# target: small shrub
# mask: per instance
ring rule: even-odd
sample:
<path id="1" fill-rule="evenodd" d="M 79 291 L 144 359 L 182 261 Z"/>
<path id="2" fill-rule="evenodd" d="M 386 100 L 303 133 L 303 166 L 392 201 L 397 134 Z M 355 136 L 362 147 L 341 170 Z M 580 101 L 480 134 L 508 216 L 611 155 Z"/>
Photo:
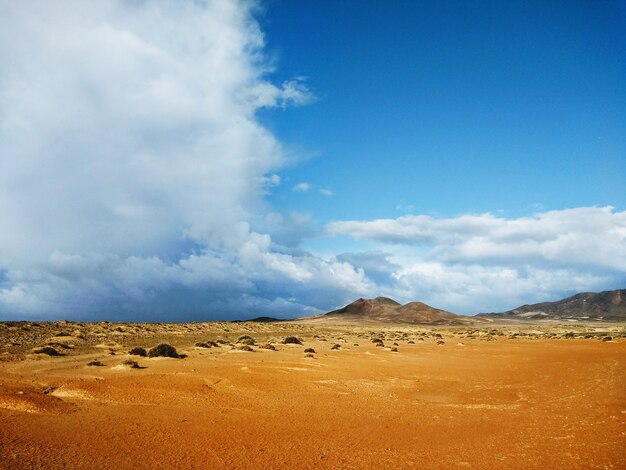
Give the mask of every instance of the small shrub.
<path id="1" fill-rule="evenodd" d="M 175 348 L 169 344 L 163 343 L 150 349 L 147 354 L 149 358 L 158 357 L 163 357 L 178 358 L 180 357 Z"/>
<path id="2" fill-rule="evenodd" d="M 261 349 L 265 349 L 269 350 L 276 351 L 276 347 L 273 345 L 269 343 L 258 346 Z"/>
<path id="3" fill-rule="evenodd" d="M 392 347 L 391 350 L 391 352 L 398 352 L 398 348 L 396 347 Z"/>
<path id="4" fill-rule="evenodd" d="M 612 341 L 613 338 L 610 336 L 604 336 L 602 339 L 603 342 Z"/>
<path id="5" fill-rule="evenodd" d="M 255 341 L 251 336 L 247 335 L 242 335 L 237 339 L 237 343 L 238 343 L 246 345 L 254 345 L 255 343 Z"/>
<path id="6" fill-rule="evenodd" d="M 253 352 L 254 350 L 250 345 L 244 344 L 238 347 L 238 349 L 242 351 Z"/>
<path id="7" fill-rule="evenodd" d="M 148 356 L 147 355 L 147 353 L 145 349 L 140 347 L 135 347 L 130 350 L 128 354 L 133 355 L 144 357 Z"/>
<path id="8" fill-rule="evenodd" d="M 331 348 L 331 350 L 337 350 L 341 349 L 341 346 L 338 344 L 334 344 Z"/>
<path id="9" fill-rule="evenodd" d="M 293 344 L 302 345 L 302 341 L 298 338 L 294 336 L 288 336 L 290 337 L 286 337 L 283 341 L 284 344 Z"/>
<path id="10" fill-rule="evenodd" d="M 317 352 L 313 349 L 315 348 L 306 348 L 304 351 L 304 353 L 311 353 L 315 354 Z"/>
<path id="11" fill-rule="evenodd" d="M 305 358 L 313 358 L 314 360 L 315 356 L 315 355 L 311 353 L 307 353 L 306 355 L 305 353 Z"/>
<path id="12" fill-rule="evenodd" d="M 97 360 L 93 360 L 89 362 L 88 361 L 87 366 L 103 366 L 105 365 L 101 362 Z"/>
<path id="13" fill-rule="evenodd" d="M 136 369 L 140 368 L 139 364 L 135 361 L 130 359 L 128 359 L 123 362 L 123 365 L 129 366 L 131 368 Z"/>
<path id="14" fill-rule="evenodd" d="M 55 349 L 51 347 L 47 346 L 40 348 L 33 351 L 36 354 L 45 354 L 49 356 L 61 356 L 61 354 Z"/>

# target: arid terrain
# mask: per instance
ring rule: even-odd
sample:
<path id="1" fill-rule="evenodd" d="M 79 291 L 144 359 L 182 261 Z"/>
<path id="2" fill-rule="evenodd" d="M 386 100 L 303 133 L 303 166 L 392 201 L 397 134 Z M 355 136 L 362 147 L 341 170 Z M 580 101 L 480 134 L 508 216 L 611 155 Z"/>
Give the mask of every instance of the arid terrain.
<path id="1" fill-rule="evenodd" d="M 306 321 L 172 324 L 70 323 L 0 322 L 0 468 L 456 468 L 557 469 L 626 468 L 626 326 L 617 324 L 583 324 L 486 322 L 473 325 L 429 327 L 413 325 L 336 322 L 319 318 Z M 149 357 L 128 354 L 133 347 L 150 348 L 163 342 L 172 345 L 183 358 Z"/>

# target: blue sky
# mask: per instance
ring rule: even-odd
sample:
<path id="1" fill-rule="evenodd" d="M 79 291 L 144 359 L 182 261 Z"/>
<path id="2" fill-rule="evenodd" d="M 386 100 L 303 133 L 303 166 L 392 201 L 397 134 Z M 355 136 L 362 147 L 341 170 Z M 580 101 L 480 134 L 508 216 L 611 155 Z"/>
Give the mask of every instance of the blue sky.
<path id="1" fill-rule="evenodd" d="M 624 288 L 626 281 L 626 7 L 624 1 L 354 2 L 213 0 L 193 2 L 103 0 L 89 5 L 63 0 L 52 5 L 28 0 L 0 4 L 0 318 L 146 320 L 174 321 L 248 318 L 265 314 L 287 318 L 331 310 L 360 297 L 390 296 L 401 302 L 419 300 L 460 314 L 501 311 L 527 303 L 558 299 L 577 292 Z"/>
<path id="2" fill-rule="evenodd" d="M 500 211 L 512 216 L 526 215 L 540 208 L 550 209 L 609 204 L 624 209 L 626 137 L 626 27 L 623 10 L 613 2 L 394 2 L 369 2 L 356 8 L 353 2 L 276 2 L 269 3 L 262 25 L 266 25 L 268 47 L 280 64 L 279 76 L 304 76 L 320 99 L 312 106 L 269 113 L 266 121 L 283 141 L 314 157 L 284 174 L 295 181 L 309 181 L 319 187 L 332 187 L 335 194 L 333 204 L 289 198 L 287 192 L 279 193 L 273 202 L 285 208 L 309 207 L 322 219 L 392 217 L 409 205 L 419 212 L 446 215 Z"/>

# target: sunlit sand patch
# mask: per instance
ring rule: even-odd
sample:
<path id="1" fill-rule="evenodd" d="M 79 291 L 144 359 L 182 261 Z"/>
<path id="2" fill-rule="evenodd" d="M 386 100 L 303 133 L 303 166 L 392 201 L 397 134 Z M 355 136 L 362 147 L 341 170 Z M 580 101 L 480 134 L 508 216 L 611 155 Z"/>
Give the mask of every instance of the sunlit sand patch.
<path id="1" fill-rule="evenodd" d="M 32 392 L 27 392 L 14 391 L 0 394 L 0 409 L 29 413 L 40 414 L 62 414 L 71 412 L 75 409 L 74 405 L 70 403 L 66 403 L 58 397 Z"/>
<path id="2" fill-rule="evenodd" d="M 472 404 L 450 403 L 441 403 L 438 405 L 442 406 L 454 408 L 470 409 L 493 410 L 516 410 L 520 408 L 521 404 L 517 403 L 511 404 L 492 404 L 480 403 Z"/>
<path id="3" fill-rule="evenodd" d="M 51 394 L 52 395 L 58 398 L 74 399 L 85 400 L 92 400 L 94 397 L 84 390 L 68 388 L 64 386 L 61 386 L 53 391 Z"/>

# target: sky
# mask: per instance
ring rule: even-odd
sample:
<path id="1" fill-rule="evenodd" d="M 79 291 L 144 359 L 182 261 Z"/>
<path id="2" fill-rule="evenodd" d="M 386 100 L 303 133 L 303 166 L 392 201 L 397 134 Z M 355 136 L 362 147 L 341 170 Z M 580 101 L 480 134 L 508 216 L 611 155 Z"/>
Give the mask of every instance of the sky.
<path id="1" fill-rule="evenodd" d="M 244 319 L 263 315 L 290 318 L 332 310 L 360 297 L 389 296 L 403 303 L 416 300 L 460 314 L 503 311 L 525 304 L 560 299 L 577 292 L 626 288 L 626 1 L 324 2 L 303 0 L 105 1 L 0 1 L 0 318 L 41 320 L 188 321 Z"/>

